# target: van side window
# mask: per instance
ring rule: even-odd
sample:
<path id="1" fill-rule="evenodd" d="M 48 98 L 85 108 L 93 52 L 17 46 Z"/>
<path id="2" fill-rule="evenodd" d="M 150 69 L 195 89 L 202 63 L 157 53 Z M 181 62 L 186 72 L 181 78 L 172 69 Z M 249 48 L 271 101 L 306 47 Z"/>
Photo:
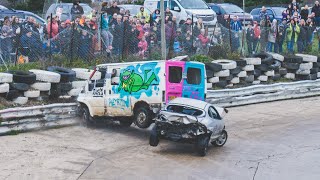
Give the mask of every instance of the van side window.
<path id="1" fill-rule="evenodd" d="M 170 66 L 169 69 L 169 82 L 172 83 L 180 83 L 182 79 L 182 67 L 172 66 Z"/>
<path id="2" fill-rule="evenodd" d="M 187 83 L 190 84 L 195 85 L 199 85 L 201 82 L 201 69 L 195 68 L 188 68 L 187 73 Z"/>
<path id="3" fill-rule="evenodd" d="M 170 1 L 170 10 L 174 10 L 174 7 L 179 7 L 175 1 Z"/>
<path id="4" fill-rule="evenodd" d="M 165 0 L 164 3 L 164 9 L 168 8 L 167 7 L 167 1 Z M 160 1 L 158 1 L 157 5 L 157 9 L 160 9 Z"/>

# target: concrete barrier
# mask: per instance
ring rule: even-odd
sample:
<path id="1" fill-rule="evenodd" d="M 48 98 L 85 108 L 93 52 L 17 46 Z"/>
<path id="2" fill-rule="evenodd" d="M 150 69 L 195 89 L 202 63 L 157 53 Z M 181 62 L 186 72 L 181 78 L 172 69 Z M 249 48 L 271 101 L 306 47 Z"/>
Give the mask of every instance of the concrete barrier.
<path id="1" fill-rule="evenodd" d="M 207 101 L 213 104 L 216 104 L 223 107 L 228 107 L 244 105 L 281 100 L 297 98 L 307 97 L 320 95 L 320 80 L 313 81 L 303 81 L 287 83 L 280 83 L 268 85 L 258 85 L 247 87 L 234 89 L 214 90 L 208 90 L 207 97 Z"/>
<path id="2" fill-rule="evenodd" d="M 46 128 L 50 128 L 66 126 L 77 124 L 78 122 L 75 117 L 78 115 L 78 110 L 77 103 L 64 103 L 62 104 L 55 104 L 39 106 L 29 107 L 23 107 L 6 109 L 0 111 L 0 135 L 4 135 L 13 132 L 22 132 L 41 129 Z"/>

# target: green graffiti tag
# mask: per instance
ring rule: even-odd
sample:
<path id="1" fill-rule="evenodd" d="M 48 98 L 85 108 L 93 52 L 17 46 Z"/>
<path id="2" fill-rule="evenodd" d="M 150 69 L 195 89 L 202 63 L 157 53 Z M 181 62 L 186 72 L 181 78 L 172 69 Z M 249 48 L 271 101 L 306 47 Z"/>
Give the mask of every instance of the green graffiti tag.
<path id="1" fill-rule="evenodd" d="M 136 73 L 132 70 L 125 70 L 120 76 L 120 82 L 121 82 L 118 88 L 118 92 L 122 89 L 127 92 L 131 94 L 133 92 L 138 92 L 141 90 L 146 90 L 149 88 L 153 81 L 157 81 L 157 78 L 155 73 L 153 71 L 149 78 L 146 77 L 148 77 L 148 73 L 152 70 L 144 70 L 144 78 L 142 78 L 142 76 Z"/>

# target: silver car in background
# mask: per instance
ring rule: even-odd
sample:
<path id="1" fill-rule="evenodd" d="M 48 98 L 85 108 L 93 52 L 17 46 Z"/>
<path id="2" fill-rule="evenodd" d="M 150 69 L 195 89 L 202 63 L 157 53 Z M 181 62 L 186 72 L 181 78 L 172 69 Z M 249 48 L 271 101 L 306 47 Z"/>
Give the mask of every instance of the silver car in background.
<path id="1" fill-rule="evenodd" d="M 168 103 L 165 109 L 161 111 L 156 119 L 154 128 L 152 130 L 150 135 L 149 144 L 152 146 L 157 146 L 161 138 L 177 142 L 190 143 L 195 144 L 196 149 L 198 154 L 202 156 L 206 155 L 209 143 L 216 146 L 221 147 L 226 143 L 228 136 L 223 118 L 227 112 L 227 110 L 223 108 L 217 107 L 213 105 L 203 101 L 193 99 L 185 98 L 176 98 Z"/>

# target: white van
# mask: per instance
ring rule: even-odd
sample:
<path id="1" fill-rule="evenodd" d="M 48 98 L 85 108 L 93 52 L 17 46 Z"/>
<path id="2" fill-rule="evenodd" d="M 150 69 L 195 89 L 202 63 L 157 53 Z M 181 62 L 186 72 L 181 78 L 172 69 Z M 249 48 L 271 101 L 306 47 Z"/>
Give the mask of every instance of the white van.
<path id="1" fill-rule="evenodd" d="M 215 26 L 217 21 L 217 17 L 215 12 L 207 6 L 207 4 L 202 0 L 164 0 L 164 4 L 165 10 L 168 6 L 169 7 L 173 15 L 177 17 L 177 22 L 180 23 L 188 18 L 192 18 L 192 14 L 193 16 L 193 21 L 196 22 L 198 18 L 202 18 L 205 25 L 211 26 Z M 150 10 L 153 13 L 156 9 L 160 9 L 160 0 L 145 0 L 144 2 L 144 6 Z"/>

